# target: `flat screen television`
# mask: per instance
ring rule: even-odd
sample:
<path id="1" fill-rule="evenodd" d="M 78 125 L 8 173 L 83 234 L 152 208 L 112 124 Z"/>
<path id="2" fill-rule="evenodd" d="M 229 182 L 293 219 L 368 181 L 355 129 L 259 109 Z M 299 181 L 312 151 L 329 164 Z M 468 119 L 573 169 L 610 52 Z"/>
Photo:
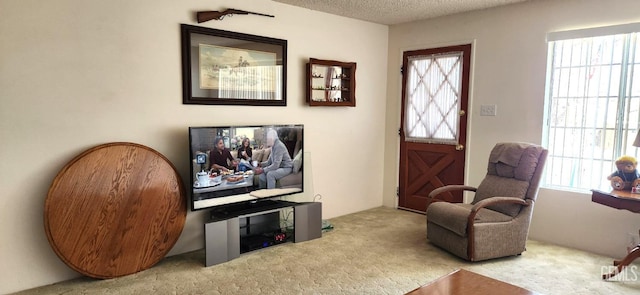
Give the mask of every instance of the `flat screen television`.
<path id="1" fill-rule="evenodd" d="M 219 209 L 244 203 L 254 203 L 303 192 L 303 160 L 304 126 L 300 124 L 290 125 L 230 126 L 196 127 L 189 127 L 190 165 L 190 178 L 192 211 L 215 208 Z"/>

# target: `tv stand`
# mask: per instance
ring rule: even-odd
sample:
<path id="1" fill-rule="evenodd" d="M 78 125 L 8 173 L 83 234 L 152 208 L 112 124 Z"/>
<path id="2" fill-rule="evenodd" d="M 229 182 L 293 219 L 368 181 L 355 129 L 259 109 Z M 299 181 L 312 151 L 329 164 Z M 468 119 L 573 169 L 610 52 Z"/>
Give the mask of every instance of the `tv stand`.
<path id="1" fill-rule="evenodd" d="M 292 241 L 297 243 L 318 238 L 322 236 L 321 203 L 317 202 L 304 202 L 300 203 L 275 200 L 264 200 L 256 202 L 248 202 L 230 206 L 211 212 L 211 218 L 205 225 L 205 266 L 210 266 L 232 260 L 240 256 L 240 254 Z M 291 215 L 293 219 L 292 227 L 284 224 Z"/>

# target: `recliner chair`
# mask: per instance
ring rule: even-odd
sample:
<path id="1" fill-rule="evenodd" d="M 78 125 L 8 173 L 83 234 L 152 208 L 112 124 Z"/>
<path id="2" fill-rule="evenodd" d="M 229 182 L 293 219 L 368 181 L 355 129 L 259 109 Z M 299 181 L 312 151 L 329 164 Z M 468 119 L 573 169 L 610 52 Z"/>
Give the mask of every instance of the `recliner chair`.
<path id="1" fill-rule="evenodd" d="M 435 189 L 430 194 L 426 212 L 427 226 L 427 239 L 433 244 L 469 261 L 476 261 L 521 254 L 525 249 L 530 223 L 542 173 L 547 155 L 547 150 L 538 145 L 526 143 L 498 143 L 490 153 L 487 173 L 484 179 L 478 187 L 463 185 L 449 185 Z M 444 202 L 439 199 L 454 190 L 475 191 L 473 202 L 469 204 Z"/>

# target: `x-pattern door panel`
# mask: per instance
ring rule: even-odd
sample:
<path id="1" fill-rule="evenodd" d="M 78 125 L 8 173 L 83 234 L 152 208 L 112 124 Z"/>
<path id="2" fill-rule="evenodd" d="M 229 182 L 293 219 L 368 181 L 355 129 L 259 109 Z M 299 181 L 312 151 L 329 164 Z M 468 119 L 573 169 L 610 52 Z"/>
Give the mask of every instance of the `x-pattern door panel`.
<path id="1" fill-rule="evenodd" d="M 427 189 L 427 193 L 435 188 L 443 186 L 445 182 L 441 181 L 446 178 L 447 168 L 452 164 L 454 160 L 452 156 L 445 152 L 439 153 L 431 151 L 420 151 L 416 149 L 408 151 L 409 161 L 413 163 L 416 169 L 407 170 L 408 176 L 408 183 L 407 192 L 410 194 L 425 194 L 425 189 Z"/>

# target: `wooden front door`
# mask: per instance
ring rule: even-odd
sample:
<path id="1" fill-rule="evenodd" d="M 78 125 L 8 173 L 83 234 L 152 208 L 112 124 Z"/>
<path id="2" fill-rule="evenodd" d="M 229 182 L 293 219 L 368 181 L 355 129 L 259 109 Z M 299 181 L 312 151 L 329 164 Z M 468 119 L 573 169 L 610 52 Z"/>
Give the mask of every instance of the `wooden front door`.
<path id="1" fill-rule="evenodd" d="M 407 51 L 403 55 L 403 78 L 400 141 L 399 188 L 399 208 L 413 211 L 426 212 L 427 195 L 434 189 L 449 184 L 464 184 L 465 150 L 471 50 L 471 44 L 439 48 Z M 449 201 L 462 202 L 462 191 L 447 196 Z"/>

